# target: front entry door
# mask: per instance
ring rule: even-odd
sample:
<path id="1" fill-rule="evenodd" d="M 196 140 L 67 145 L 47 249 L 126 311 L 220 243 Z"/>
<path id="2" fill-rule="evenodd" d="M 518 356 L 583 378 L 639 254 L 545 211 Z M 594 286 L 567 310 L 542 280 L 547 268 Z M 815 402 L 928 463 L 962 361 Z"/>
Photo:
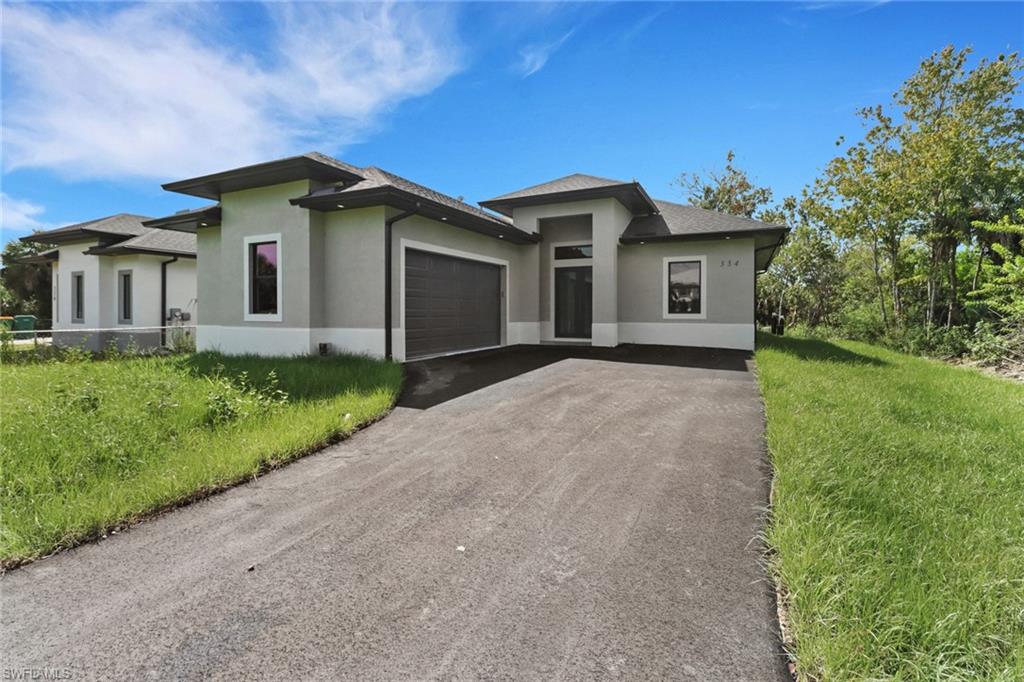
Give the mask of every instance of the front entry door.
<path id="1" fill-rule="evenodd" d="M 555 305 L 554 317 L 555 323 L 555 337 L 561 339 L 589 339 L 591 335 L 592 311 L 592 266 L 579 266 L 577 267 L 555 267 L 555 289 L 554 293 Z"/>

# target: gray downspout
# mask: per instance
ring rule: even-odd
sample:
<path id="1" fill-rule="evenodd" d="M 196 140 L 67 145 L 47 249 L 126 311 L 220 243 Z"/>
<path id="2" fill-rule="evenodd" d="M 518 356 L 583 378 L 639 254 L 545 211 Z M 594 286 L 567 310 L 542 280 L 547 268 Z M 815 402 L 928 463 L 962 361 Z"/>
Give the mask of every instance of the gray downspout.
<path id="1" fill-rule="evenodd" d="M 178 261 L 178 257 L 176 256 L 169 260 L 161 262 L 160 307 L 160 333 L 161 347 L 166 346 L 166 332 L 167 310 L 166 306 L 167 290 L 167 272 L 166 268 L 168 265 Z"/>
<path id="2" fill-rule="evenodd" d="M 385 348 L 385 356 L 387 360 L 391 360 L 393 356 L 392 345 L 393 347 L 392 332 L 393 323 L 392 315 L 392 226 L 399 221 L 415 215 L 420 206 L 418 202 L 415 209 L 403 212 L 385 220 L 385 238 L 384 271 L 385 283 L 384 292 L 385 300 L 384 304 Z"/>

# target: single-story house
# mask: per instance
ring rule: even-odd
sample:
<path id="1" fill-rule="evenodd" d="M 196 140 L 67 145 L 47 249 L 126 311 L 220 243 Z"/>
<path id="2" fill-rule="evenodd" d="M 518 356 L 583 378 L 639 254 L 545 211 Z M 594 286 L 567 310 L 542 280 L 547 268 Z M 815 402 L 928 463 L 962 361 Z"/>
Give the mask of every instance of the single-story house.
<path id="1" fill-rule="evenodd" d="M 177 335 L 191 335 L 196 313 L 196 235 L 183 232 L 147 227 L 143 223 L 151 218 L 130 213 L 111 216 L 24 236 L 21 241 L 54 245 L 50 249 L 21 261 L 50 265 L 52 272 L 52 323 L 54 344 L 79 346 L 92 350 L 101 350 L 114 341 L 121 349 L 130 345 L 146 348 L 169 343 Z M 183 327 L 167 333 L 166 326 Z"/>
<path id="2" fill-rule="evenodd" d="M 754 284 L 784 240 L 789 228 L 652 198 L 640 184 L 577 174 L 508 193 L 474 206 L 376 167 L 357 167 L 316 152 L 165 184 L 167 190 L 219 202 L 210 208 L 150 221 L 146 225 L 197 233 L 198 286 L 203 302 L 197 333 L 198 347 L 231 353 L 300 354 L 344 350 L 403 360 L 516 344 L 570 343 L 606 346 L 629 343 L 752 349 L 754 345 Z"/>

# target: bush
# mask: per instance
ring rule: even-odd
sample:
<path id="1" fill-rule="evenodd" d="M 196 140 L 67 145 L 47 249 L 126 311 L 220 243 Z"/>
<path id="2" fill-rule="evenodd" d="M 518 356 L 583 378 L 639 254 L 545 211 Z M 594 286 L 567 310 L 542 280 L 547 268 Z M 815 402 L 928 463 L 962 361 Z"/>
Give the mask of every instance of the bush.
<path id="1" fill-rule="evenodd" d="M 882 320 L 880 311 L 877 304 L 864 302 L 851 308 L 844 309 L 839 316 L 839 328 L 843 336 L 850 339 L 871 342 L 879 341 L 885 334 L 885 327 Z"/>

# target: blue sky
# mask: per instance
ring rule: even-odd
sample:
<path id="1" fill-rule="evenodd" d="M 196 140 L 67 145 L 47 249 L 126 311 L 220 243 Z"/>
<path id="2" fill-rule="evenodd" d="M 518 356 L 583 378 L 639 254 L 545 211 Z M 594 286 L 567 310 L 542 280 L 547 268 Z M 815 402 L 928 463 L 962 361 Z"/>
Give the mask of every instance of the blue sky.
<path id="1" fill-rule="evenodd" d="M 376 165 L 471 202 L 575 172 L 641 181 L 656 198 L 684 199 L 672 182 L 680 173 L 721 167 L 727 150 L 778 198 L 800 190 L 836 152 L 836 137 L 857 138 L 856 108 L 883 102 L 925 56 L 947 44 L 975 47 L 977 56 L 1022 49 L 1024 4 L 1018 3 L 813 3 L 389 4 L 3 4 L 3 241 L 43 229 L 124 211 L 159 216 L 203 202 L 161 191 L 159 183 L 315 149 L 360 165 Z"/>

